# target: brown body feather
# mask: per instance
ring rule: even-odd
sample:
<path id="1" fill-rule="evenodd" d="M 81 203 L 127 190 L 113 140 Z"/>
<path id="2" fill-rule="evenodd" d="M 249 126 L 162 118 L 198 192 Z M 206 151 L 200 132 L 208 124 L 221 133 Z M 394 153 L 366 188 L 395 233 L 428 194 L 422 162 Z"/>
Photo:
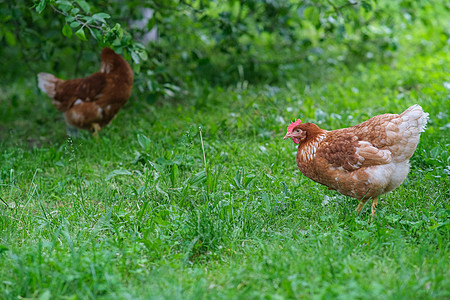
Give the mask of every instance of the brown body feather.
<path id="1" fill-rule="evenodd" d="M 88 77 L 68 80 L 63 80 L 47 73 L 38 73 L 39 87 L 52 98 L 52 102 L 58 110 L 63 113 L 67 123 L 72 126 L 83 129 L 92 130 L 96 127 L 100 129 L 107 125 L 115 116 L 120 109 L 128 100 L 131 94 L 133 79 L 133 73 L 128 63 L 119 55 L 109 48 L 104 48 L 101 54 L 101 67 L 99 71 Z"/>

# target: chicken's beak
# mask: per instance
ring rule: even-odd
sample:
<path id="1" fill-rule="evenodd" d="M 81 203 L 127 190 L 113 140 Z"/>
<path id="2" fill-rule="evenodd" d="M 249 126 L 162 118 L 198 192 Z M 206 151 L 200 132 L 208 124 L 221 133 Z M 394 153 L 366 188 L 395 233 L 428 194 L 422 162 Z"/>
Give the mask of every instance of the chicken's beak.
<path id="1" fill-rule="evenodd" d="M 284 139 L 292 138 L 292 134 L 291 136 L 292 133 L 288 132 L 288 134 L 287 132 L 283 139 L 286 140 Z"/>

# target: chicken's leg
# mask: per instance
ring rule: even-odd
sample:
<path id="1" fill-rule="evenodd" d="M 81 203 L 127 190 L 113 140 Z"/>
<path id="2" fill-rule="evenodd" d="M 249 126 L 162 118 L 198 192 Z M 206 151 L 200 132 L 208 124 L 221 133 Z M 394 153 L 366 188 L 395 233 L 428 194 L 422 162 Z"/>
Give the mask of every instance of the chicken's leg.
<path id="1" fill-rule="evenodd" d="M 92 123 L 93 135 L 95 138 L 96 139 L 98 140 L 98 133 L 101 129 L 100 125 L 97 123 Z"/>
<path id="2" fill-rule="evenodd" d="M 378 197 L 375 197 L 372 201 L 372 206 L 371 211 L 372 213 L 371 222 L 373 222 L 375 216 L 376 208 L 377 204 L 378 206 Z"/>
<path id="3" fill-rule="evenodd" d="M 356 209 L 354 210 L 358 212 L 358 214 L 359 214 L 361 210 L 367 201 L 367 199 L 364 199 L 360 200 L 360 201 Z"/>

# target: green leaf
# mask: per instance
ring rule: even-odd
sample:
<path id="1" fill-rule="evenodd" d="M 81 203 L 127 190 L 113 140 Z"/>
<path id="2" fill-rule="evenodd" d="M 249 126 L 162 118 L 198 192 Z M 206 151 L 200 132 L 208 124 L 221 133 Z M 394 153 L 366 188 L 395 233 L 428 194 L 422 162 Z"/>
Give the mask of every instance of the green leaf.
<path id="1" fill-rule="evenodd" d="M 81 40 L 86 41 L 87 41 L 87 39 L 85 35 L 84 29 L 82 28 L 80 28 L 80 29 L 75 32 L 75 33 Z"/>
<path id="2" fill-rule="evenodd" d="M 9 248 L 7 246 L 0 244 L 0 254 L 9 250 Z"/>
<path id="3" fill-rule="evenodd" d="M 12 32 L 8 31 L 4 31 L 4 36 L 8 45 L 13 46 L 17 45 L 16 44 L 16 38 Z"/>
<path id="4" fill-rule="evenodd" d="M 366 12 L 372 11 L 372 5 L 367 1 L 363 1 L 361 2 L 362 6 Z"/>
<path id="5" fill-rule="evenodd" d="M 48 300 L 52 299 L 52 295 L 50 291 L 51 290 L 45 290 L 39 297 L 38 299 L 41 300 Z"/>
<path id="6" fill-rule="evenodd" d="M 138 54 L 137 53 L 133 51 L 132 53 L 131 51 L 131 56 L 133 61 L 137 64 L 141 63 L 140 62 L 140 59 Z"/>
<path id="7" fill-rule="evenodd" d="M 62 31 L 63 35 L 70 38 L 71 37 L 73 33 L 71 27 L 66 23 L 62 29 Z"/>
<path id="8" fill-rule="evenodd" d="M 93 15 L 92 18 L 97 21 L 104 23 L 106 23 L 106 20 L 104 19 L 109 19 L 110 17 L 110 15 L 105 13 L 97 13 Z"/>
<path id="9" fill-rule="evenodd" d="M 110 30 L 115 31 L 117 31 L 121 29 L 121 25 L 118 23 L 114 24 L 116 25 Z"/>
<path id="10" fill-rule="evenodd" d="M 92 35 L 96 38 L 94 39 L 101 41 L 103 37 L 103 35 L 101 31 L 96 29 L 92 29 L 91 31 Z"/>
<path id="11" fill-rule="evenodd" d="M 189 184 L 193 187 L 198 187 L 203 182 L 205 182 L 206 178 L 206 172 L 204 171 L 202 171 L 194 175 L 188 179 L 188 184 Z"/>
<path id="12" fill-rule="evenodd" d="M 107 175 L 105 179 L 107 181 L 113 178 L 118 175 L 131 175 L 133 174 L 129 171 L 124 169 L 117 169 L 119 170 L 114 170 Z"/>
<path id="13" fill-rule="evenodd" d="M 147 137 L 145 135 L 139 134 L 138 133 L 137 138 L 138 142 L 143 149 L 147 151 L 149 151 L 151 144 L 152 146 L 152 141 Z"/>
<path id="14" fill-rule="evenodd" d="M 368 231 L 364 230 L 361 230 L 354 232 L 354 235 L 358 240 L 363 241 L 367 240 L 371 235 L 372 234 Z"/>
<path id="15" fill-rule="evenodd" d="M 77 21 L 72 22 L 70 23 L 70 27 L 75 28 L 80 26 L 81 24 Z"/>
<path id="16" fill-rule="evenodd" d="M 153 17 L 148 21 L 147 26 L 147 28 L 148 30 L 152 30 L 155 25 L 156 25 L 156 19 L 157 18 Z"/>
<path id="17" fill-rule="evenodd" d="M 140 57 L 141 59 L 141 61 L 146 61 L 148 59 L 148 55 L 146 51 L 144 50 L 140 50 L 136 51 Z"/>
<path id="18" fill-rule="evenodd" d="M 41 0 L 37 6 L 36 5 L 36 10 L 39 14 L 45 9 L 46 5 L 46 0 Z"/>
<path id="19" fill-rule="evenodd" d="M 76 1 L 81 8 L 87 13 L 91 12 L 90 11 L 90 6 L 86 1 L 82 0 L 78 0 Z"/>
<path id="20" fill-rule="evenodd" d="M 267 193 L 263 193 L 262 196 L 262 201 L 265 207 L 266 212 L 267 211 L 270 211 L 271 207 L 270 199 L 268 194 Z"/>
<path id="21" fill-rule="evenodd" d="M 73 6 L 71 2 L 67 1 L 58 1 L 57 4 L 58 4 L 58 8 L 63 11 L 63 12 L 68 13 L 69 11 Z"/>
<path id="22" fill-rule="evenodd" d="M 319 12 L 318 8 L 314 6 L 310 6 L 305 9 L 303 13 L 304 17 L 308 20 L 315 26 L 319 25 L 320 23 Z"/>
<path id="23" fill-rule="evenodd" d="M 141 65 L 139 64 L 134 64 L 133 66 L 133 70 L 136 74 L 140 74 L 141 70 Z"/>
<path id="24" fill-rule="evenodd" d="M 176 164 L 173 164 L 171 170 L 170 178 L 172 185 L 172 187 L 175 187 L 179 176 L 179 172 L 178 167 Z"/>

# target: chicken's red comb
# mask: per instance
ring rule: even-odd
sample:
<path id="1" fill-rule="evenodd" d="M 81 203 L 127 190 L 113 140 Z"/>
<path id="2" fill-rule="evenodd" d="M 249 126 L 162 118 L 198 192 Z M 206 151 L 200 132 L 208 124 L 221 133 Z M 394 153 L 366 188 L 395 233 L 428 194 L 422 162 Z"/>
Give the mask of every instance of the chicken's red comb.
<path id="1" fill-rule="evenodd" d="M 301 124 L 301 120 L 300 119 L 296 119 L 295 121 L 290 124 L 287 128 L 287 132 L 292 132 L 295 127 L 300 124 Z"/>

